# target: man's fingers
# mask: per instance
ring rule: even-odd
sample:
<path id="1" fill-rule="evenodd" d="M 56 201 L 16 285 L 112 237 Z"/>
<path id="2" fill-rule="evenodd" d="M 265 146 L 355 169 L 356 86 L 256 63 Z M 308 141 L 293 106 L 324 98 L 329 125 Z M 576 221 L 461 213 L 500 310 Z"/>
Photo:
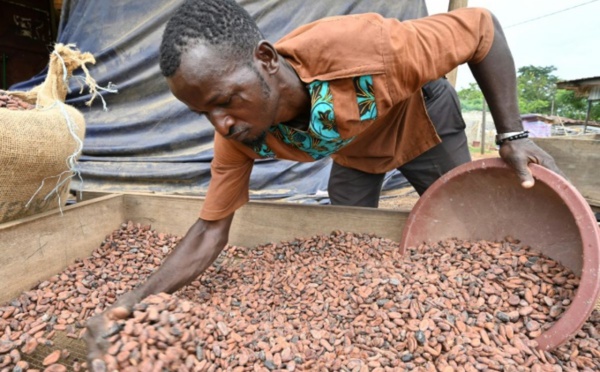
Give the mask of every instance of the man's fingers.
<path id="1" fill-rule="evenodd" d="M 94 359 L 93 361 L 92 359 L 89 369 L 92 372 L 106 372 L 107 370 L 106 365 L 104 361 L 100 359 Z"/>
<path id="2" fill-rule="evenodd" d="M 124 325 L 117 324 L 116 322 L 110 322 L 112 323 L 105 327 L 105 332 L 100 336 L 103 338 L 108 338 L 117 334 L 123 329 Z"/>
<path id="3" fill-rule="evenodd" d="M 101 372 L 106 371 L 106 366 L 103 360 L 103 354 L 102 348 L 98 345 L 104 342 L 104 340 L 97 341 L 97 337 L 89 342 L 86 336 L 86 341 L 88 350 L 87 357 L 87 361 L 88 369 L 92 372 Z"/>
<path id="4" fill-rule="evenodd" d="M 500 155 L 504 160 L 508 164 L 513 168 L 519 179 L 522 187 L 527 188 L 533 187 L 535 182 L 531 172 L 527 166 L 530 161 L 535 162 L 535 157 L 530 157 L 527 155 L 530 151 L 527 151 L 528 147 L 532 146 L 534 142 L 523 140 L 504 143 L 500 148 Z"/>
<path id="5" fill-rule="evenodd" d="M 115 370 L 111 360 L 105 358 L 105 354 L 109 346 L 108 339 L 109 338 L 119 333 L 123 326 L 119 320 L 128 318 L 132 314 L 133 305 L 137 302 L 135 296 L 131 295 L 126 295 L 103 313 L 92 317 L 86 321 L 86 331 L 84 334 L 84 338 L 87 348 L 87 365 L 89 370 L 93 372 L 105 372 L 108 370 Z"/>
<path id="6" fill-rule="evenodd" d="M 543 160 L 540 164 L 546 168 L 556 173 L 567 180 L 568 180 L 567 176 L 559 169 L 555 162 L 553 158 L 549 157 L 549 158 Z"/>
<path id="7" fill-rule="evenodd" d="M 522 187 L 528 189 L 533 187 L 535 183 L 534 180 L 525 180 L 527 181 L 523 181 L 521 184 Z"/>
<path id="8" fill-rule="evenodd" d="M 102 316 L 96 316 L 88 319 L 86 326 L 86 331 L 84 335 L 84 339 L 86 343 L 88 353 L 87 354 L 87 362 L 89 370 L 93 372 L 99 372 L 106 371 L 106 366 L 103 360 L 104 353 L 107 346 L 107 342 L 104 336 L 106 329 L 105 318 Z"/>
<path id="9" fill-rule="evenodd" d="M 126 319 L 131 314 L 131 310 L 129 309 L 125 306 L 118 306 L 109 310 L 107 314 L 107 317 L 112 320 Z"/>
<path id="10" fill-rule="evenodd" d="M 525 188 L 530 188 L 534 186 L 535 182 L 532 174 L 530 170 L 526 164 L 516 164 L 515 167 L 518 176 L 521 182 L 521 186 Z"/>

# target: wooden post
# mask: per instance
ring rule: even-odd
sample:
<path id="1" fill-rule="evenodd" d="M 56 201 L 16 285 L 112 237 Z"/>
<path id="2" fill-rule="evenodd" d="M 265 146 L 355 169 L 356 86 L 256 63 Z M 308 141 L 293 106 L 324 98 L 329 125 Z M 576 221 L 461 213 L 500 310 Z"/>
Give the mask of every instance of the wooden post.
<path id="1" fill-rule="evenodd" d="M 483 103 L 483 108 L 482 106 L 483 111 L 482 115 L 481 134 L 481 150 L 480 152 L 482 155 L 485 154 L 485 148 L 486 128 L 486 102 L 484 98 Z"/>
<path id="2" fill-rule="evenodd" d="M 448 12 L 459 8 L 463 8 L 468 6 L 468 0 L 449 0 Z M 448 80 L 454 88 L 456 86 L 457 74 L 457 68 L 455 68 L 455 69 L 448 73 L 446 76 Z"/>
<path id="3" fill-rule="evenodd" d="M 588 98 L 588 104 L 587 109 L 586 118 L 584 123 L 583 134 L 585 134 L 587 130 L 587 126 L 590 118 L 592 104 L 592 100 L 589 100 Z"/>

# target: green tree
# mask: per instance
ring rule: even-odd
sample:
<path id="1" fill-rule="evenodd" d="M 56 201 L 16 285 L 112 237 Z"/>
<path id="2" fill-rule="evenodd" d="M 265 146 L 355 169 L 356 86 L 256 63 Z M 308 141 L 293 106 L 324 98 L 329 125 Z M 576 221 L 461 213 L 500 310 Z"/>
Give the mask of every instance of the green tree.
<path id="1" fill-rule="evenodd" d="M 555 66 L 536 66 L 531 65 L 518 68 L 517 80 L 517 84 L 519 104 L 519 108 L 522 114 L 533 113 L 551 115 L 552 102 L 556 93 L 556 84 L 559 78 L 551 73 L 557 70 Z"/>
<path id="2" fill-rule="evenodd" d="M 555 105 L 557 115 L 574 119 L 585 120 L 587 113 L 588 102 L 587 97 L 578 97 L 573 90 L 558 89 L 556 94 Z M 590 114 L 590 120 L 596 121 L 600 120 L 600 102 L 593 102 Z"/>
<path id="3" fill-rule="evenodd" d="M 460 100 L 461 106 L 462 111 L 474 111 L 481 110 L 483 105 L 483 95 L 479 87 L 476 83 L 470 83 L 468 88 L 464 88 L 457 92 Z"/>
<path id="4" fill-rule="evenodd" d="M 560 79 L 552 73 L 557 70 L 555 66 L 536 66 L 530 65 L 519 68 L 517 72 L 517 84 L 519 109 L 522 114 L 540 114 L 549 115 L 554 114 L 565 117 L 581 120 L 585 120 L 588 105 L 586 97 L 577 97 L 573 91 L 557 89 L 556 84 Z M 476 83 L 470 83 L 468 87 L 457 92 L 461 103 L 461 110 L 466 111 L 480 111 L 483 104 L 483 94 Z M 590 113 L 590 119 L 596 121 L 600 120 L 600 102 L 595 102 Z"/>
<path id="5" fill-rule="evenodd" d="M 556 98 L 555 102 L 557 115 L 574 119 L 585 119 L 587 107 L 587 99 L 580 97 L 576 97 L 574 91 L 570 90 L 559 89 L 556 94 Z"/>

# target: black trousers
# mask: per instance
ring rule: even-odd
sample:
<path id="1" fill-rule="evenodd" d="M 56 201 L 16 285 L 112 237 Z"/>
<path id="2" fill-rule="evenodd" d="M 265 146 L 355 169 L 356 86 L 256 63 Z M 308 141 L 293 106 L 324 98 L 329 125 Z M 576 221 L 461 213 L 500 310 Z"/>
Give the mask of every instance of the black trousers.
<path id="1" fill-rule="evenodd" d="M 458 166 L 471 160 L 465 130 L 465 124 L 461 114 L 459 101 L 455 90 L 444 77 L 426 84 L 422 89 L 424 94 L 427 111 L 442 142 L 411 161 L 397 168 L 421 196 L 428 187 L 445 173 Z M 342 166 L 334 162 L 331 170 L 328 187 L 328 191 L 331 203 L 337 205 L 372 207 L 377 207 L 385 174 L 373 174 Z"/>

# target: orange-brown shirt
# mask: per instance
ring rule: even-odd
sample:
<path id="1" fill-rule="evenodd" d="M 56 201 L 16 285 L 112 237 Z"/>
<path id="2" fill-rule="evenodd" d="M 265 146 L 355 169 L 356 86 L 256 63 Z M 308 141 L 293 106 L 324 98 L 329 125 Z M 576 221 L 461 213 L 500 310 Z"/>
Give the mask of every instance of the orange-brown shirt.
<path id="1" fill-rule="evenodd" d="M 280 125 L 272 128 L 267 134 L 265 145 L 261 148 L 251 148 L 238 142 L 227 140 L 215 132 L 214 157 L 211 166 L 211 180 L 200 217 L 206 220 L 216 220 L 226 217 L 249 200 L 249 180 L 254 160 L 267 157 L 307 162 L 331 154 L 333 160 L 339 164 L 371 173 L 383 173 L 398 167 L 438 144 L 440 140 L 427 114 L 420 88 L 427 82 L 440 78 L 461 64 L 467 62 L 476 64 L 485 58 L 493 41 L 494 28 L 490 13 L 480 8 L 465 8 L 446 13 L 402 22 L 373 13 L 330 17 L 300 27 L 284 37 L 275 44 L 276 49 L 292 66 L 311 94 L 311 122 L 307 133 Z"/>

